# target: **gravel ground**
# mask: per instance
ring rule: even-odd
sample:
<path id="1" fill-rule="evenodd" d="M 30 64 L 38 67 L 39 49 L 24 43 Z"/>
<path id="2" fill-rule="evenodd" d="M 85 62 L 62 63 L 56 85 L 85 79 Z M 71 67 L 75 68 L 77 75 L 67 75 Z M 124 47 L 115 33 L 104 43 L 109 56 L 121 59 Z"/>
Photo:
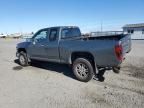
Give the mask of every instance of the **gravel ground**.
<path id="1" fill-rule="evenodd" d="M 74 79 L 73 75 L 70 68 L 65 65 L 56 64 L 52 63 L 35 63 L 31 66 L 24 68 L 18 65 L 15 55 L 16 50 L 15 48 L 16 44 L 22 40 L 0 39 L 0 108 L 59 108 L 105 108 L 103 107 L 110 108 L 144 108 L 144 41 L 133 41 L 132 50 L 127 56 L 125 61 L 122 65 L 122 69 L 120 74 L 116 74 L 111 71 L 107 71 L 104 76 L 105 76 L 105 81 L 101 82 L 93 80 L 87 83 L 80 82 Z"/>

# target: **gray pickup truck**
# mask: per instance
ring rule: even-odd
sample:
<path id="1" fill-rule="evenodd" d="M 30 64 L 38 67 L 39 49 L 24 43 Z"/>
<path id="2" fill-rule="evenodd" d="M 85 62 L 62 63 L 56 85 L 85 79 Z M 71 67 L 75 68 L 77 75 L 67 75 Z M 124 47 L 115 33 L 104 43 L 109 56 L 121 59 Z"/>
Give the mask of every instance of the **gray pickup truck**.
<path id="1" fill-rule="evenodd" d="M 111 69 L 116 72 L 119 72 L 121 63 L 122 63 L 125 57 L 126 53 L 128 53 L 131 49 L 131 39 L 129 35 L 125 34 L 117 34 L 113 35 L 113 34 L 105 36 L 90 36 L 86 37 L 81 35 L 80 29 L 78 27 L 68 26 L 59 26 L 61 27 L 57 27 L 45 28 L 40 30 L 36 33 L 34 35 L 29 41 L 24 42 L 17 44 L 17 52 L 16 54 L 19 59 L 19 61 L 20 65 L 24 66 L 28 66 L 31 61 L 32 63 L 32 60 L 45 61 L 54 62 L 58 63 L 69 64 L 72 68 L 74 74 L 77 79 L 84 82 L 87 82 L 93 78 L 91 77 L 98 75 L 100 69 Z"/>

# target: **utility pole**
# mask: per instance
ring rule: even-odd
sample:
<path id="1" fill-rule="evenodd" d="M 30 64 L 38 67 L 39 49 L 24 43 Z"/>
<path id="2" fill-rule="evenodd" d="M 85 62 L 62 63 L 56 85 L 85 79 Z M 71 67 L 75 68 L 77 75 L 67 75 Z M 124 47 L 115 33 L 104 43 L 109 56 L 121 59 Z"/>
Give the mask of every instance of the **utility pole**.
<path id="1" fill-rule="evenodd" d="M 103 21 L 101 21 L 101 33 L 103 30 Z"/>

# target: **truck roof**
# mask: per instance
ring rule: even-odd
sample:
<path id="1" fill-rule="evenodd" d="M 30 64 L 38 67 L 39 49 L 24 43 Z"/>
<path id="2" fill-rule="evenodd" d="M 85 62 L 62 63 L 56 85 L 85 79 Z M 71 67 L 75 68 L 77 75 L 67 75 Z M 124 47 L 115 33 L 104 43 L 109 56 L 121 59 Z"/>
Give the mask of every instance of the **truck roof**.
<path id="1" fill-rule="evenodd" d="M 80 28 L 76 26 L 55 26 L 51 27 L 43 28 L 43 29 L 56 28 Z"/>

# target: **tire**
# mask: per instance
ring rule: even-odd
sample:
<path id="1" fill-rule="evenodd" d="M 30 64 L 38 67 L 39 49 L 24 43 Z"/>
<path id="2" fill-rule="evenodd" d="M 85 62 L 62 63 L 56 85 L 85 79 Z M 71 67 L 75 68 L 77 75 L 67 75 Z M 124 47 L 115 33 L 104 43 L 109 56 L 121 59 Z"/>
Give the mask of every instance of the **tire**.
<path id="1" fill-rule="evenodd" d="M 73 62 L 73 66 L 72 69 L 73 67 L 73 72 L 77 80 L 84 82 L 87 82 L 91 80 L 93 76 L 94 70 L 92 65 L 89 60 L 88 60 L 84 58 L 78 58 Z"/>
<path id="2" fill-rule="evenodd" d="M 18 56 L 19 60 L 19 63 L 20 65 L 25 67 L 28 66 L 29 66 L 27 55 L 26 53 L 22 51 L 22 52 L 19 53 L 19 58 Z"/>

